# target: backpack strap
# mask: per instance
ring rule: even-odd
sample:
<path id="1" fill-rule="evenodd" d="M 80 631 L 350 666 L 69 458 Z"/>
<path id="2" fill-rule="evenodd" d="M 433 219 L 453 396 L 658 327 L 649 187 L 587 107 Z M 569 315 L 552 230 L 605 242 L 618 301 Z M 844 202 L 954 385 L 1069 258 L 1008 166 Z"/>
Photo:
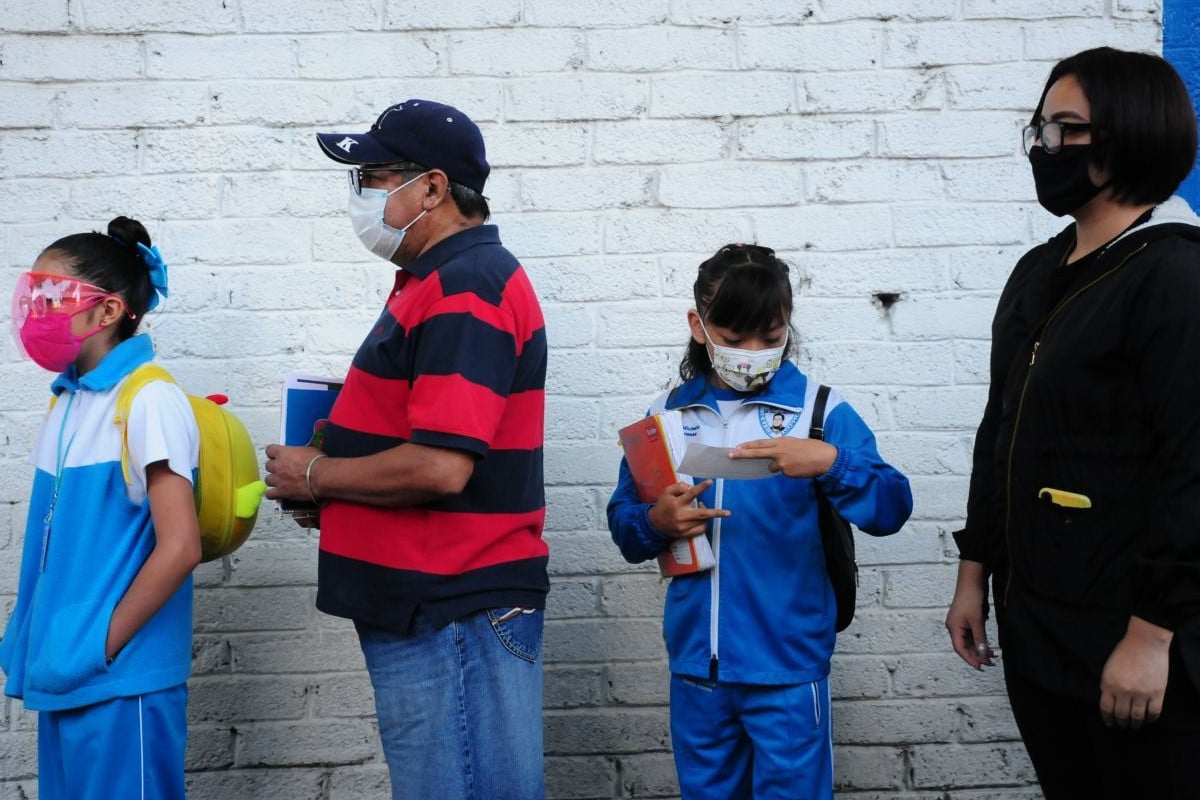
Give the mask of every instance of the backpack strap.
<path id="1" fill-rule="evenodd" d="M 128 485 L 131 481 L 131 471 L 129 463 L 128 432 L 128 420 L 134 398 L 138 391 L 147 384 L 154 381 L 176 382 L 169 372 L 159 365 L 152 363 L 144 363 L 127 376 L 118 392 L 113 423 L 121 428 L 122 441 L 121 464 L 124 480 Z"/>
<path id="2" fill-rule="evenodd" d="M 825 410 L 830 390 L 829 386 L 823 384 L 819 386 L 815 399 L 812 412 L 811 425 L 808 438 L 816 440 L 824 441 L 824 430 L 823 426 L 825 419 Z"/>

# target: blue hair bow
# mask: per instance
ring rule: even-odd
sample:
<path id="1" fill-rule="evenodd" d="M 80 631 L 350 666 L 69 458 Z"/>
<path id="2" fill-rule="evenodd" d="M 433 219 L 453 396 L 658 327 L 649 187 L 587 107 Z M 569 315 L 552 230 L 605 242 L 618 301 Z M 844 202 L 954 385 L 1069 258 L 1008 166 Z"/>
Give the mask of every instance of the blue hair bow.
<path id="1" fill-rule="evenodd" d="M 148 300 L 147 311 L 155 309 L 159 302 L 159 296 L 168 297 L 168 289 L 167 266 L 163 260 L 156 245 L 148 247 L 139 241 L 137 247 L 147 267 L 151 284 L 155 291 Z"/>

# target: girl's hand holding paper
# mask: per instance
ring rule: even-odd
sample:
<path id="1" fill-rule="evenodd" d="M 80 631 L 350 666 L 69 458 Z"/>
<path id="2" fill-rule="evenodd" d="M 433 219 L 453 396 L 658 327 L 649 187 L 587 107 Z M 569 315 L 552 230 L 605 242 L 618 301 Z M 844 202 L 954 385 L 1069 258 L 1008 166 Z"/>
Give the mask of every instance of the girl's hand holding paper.
<path id="1" fill-rule="evenodd" d="M 823 474 L 831 468 L 838 454 L 837 448 L 827 442 L 789 437 L 752 440 L 740 444 L 728 453 L 730 459 L 770 459 L 769 469 L 773 472 L 781 472 L 788 477 L 799 478 L 809 478 Z"/>

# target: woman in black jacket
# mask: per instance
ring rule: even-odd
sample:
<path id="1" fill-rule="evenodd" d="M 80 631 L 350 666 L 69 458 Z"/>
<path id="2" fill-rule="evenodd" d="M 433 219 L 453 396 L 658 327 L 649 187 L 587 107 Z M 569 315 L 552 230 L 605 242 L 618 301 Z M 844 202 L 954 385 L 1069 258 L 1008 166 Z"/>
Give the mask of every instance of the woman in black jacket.
<path id="1" fill-rule="evenodd" d="M 1017 723 L 1047 800 L 1062 798 L 1200 798 L 1200 484 L 1200 220 L 1174 191 L 1193 166 L 1197 145 L 1196 119 L 1186 89 L 1173 68 L 1158 56 L 1100 48 L 1073 55 L 1054 66 L 1024 137 L 1039 201 L 1051 214 L 1072 216 L 1073 224 L 1019 260 L 999 300 L 992 331 L 991 386 L 975 444 L 966 526 L 955 534 L 961 557 L 955 594 L 945 622 L 955 651 L 974 668 L 995 662 L 985 631 L 989 577 L 1008 692 Z"/>

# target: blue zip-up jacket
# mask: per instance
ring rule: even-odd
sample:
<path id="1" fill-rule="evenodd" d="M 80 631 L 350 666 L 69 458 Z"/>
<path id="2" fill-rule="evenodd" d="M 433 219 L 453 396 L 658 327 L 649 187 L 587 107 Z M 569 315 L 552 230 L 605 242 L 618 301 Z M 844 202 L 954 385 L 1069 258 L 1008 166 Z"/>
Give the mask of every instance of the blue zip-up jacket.
<path id="1" fill-rule="evenodd" d="M 828 676 L 835 639 L 835 601 L 825 568 L 812 481 L 779 475 L 759 480 L 718 479 L 699 499 L 708 507 L 731 510 L 731 517 L 713 520 L 708 532 L 718 564 L 710 571 L 671 579 L 664 614 L 664 634 L 672 673 L 722 681 L 768 685 L 812 682 Z M 817 386 L 788 361 L 761 392 L 747 395 L 716 389 L 700 376 L 659 397 L 650 408 L 651 414 L 667 409 L 682 409 L 686 441 L 728 448 L 749 440 L 786 436 L 807 439 Z M 831 470 L 815 479 L 840 515 L 867 533 L 884 536 L 898 531 L 913 510 L 908 479 L 880 457 L 871 430 L 836 390 L 831 391 L 826 408 L 825 440 L 839 449 Z M 653 558 L 667 548 L 671 539 L 652 528 L 648 515 L 651 505 L 640 501 L 626 461 L 622 459 L 618 483 L 607 508 L 610 532 L 625 558 L 633 564 Z M 727 417 L 722 414 L 717 400 L 741 400 Z"/>
<path id="2" fill-rule="evenodd" d="M 127 486 L 121 468 L 122 428 L 114 423 L 117 395 L 124 379 L 138 366 L 153 359 L 152 341 L 143 333 L 119 344 L 92 370 L 80 377 L 73 365 L 52 383 L 58 398 L 40 431 L 33 455 L 35 470 L 28 512 L 17 600 L 0 645 L 0 666 L 7 675 L 5 694 L 23 699 L 26 707 L 39 711 L 74 709 L 111 699 L 162 690 L 186 682 L 191 668 L 192 580 L 190 576 L 160 610 L 132 637 L 112 663 L 106 664 L 105 645 L 111 615 L 156 543 L 143 477 L 146 464 L 166 460 L 172 470 L 194 481 L 199 437 L 189 403 L 179 386 L 159 381 L 145 385 L 134 398 L 129 418 L 130 460 L 138 476 Z"/>

